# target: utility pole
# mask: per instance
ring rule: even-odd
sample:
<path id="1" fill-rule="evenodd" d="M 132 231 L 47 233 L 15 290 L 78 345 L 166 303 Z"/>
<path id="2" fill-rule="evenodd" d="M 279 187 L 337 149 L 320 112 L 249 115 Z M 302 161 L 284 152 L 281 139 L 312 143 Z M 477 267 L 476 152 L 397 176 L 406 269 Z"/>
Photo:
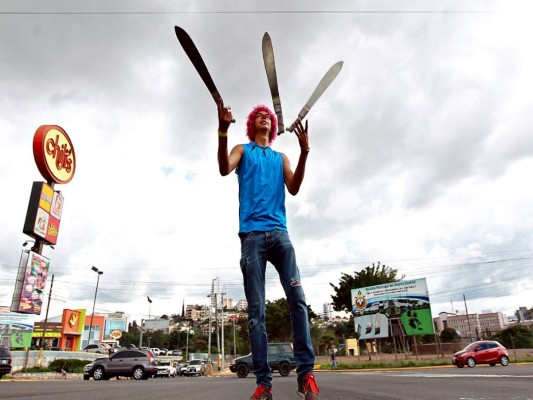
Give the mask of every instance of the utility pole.
<path id="1" fill-rule="evenodd" d="M 38 367 L 41 368 L 41 366 L 43 355 L 43 350 L 45 338 L 45 332 L 46 334 L 48 316 L 51 299 L 53 285 L 54 279 L 54 275 L 52 275 L 51 284 L 48 298 L 48 302 L 43 327 L 43 331 L 41 339 L 39 355 L 38 362 Z"/>
<path id="2" fill-rule="evenodd" d="M 225 367 L 224 363 L 225 355 L 224 334 L 224 298 L 225 292 L 221 292 L 221 323 L 222 321 L 221 328 L 221 334 L 222 350 L 222 354 L 221 369 L 223 372 Z"/>
<path id="3" fill-rule="evenodd" d="M 209 318 L 208 337 L 208 358 L 211 363 L 211 339 L 212 333 L 211 328 L 212 322 L 211 318 L 212 308 L 212 299 L 211 295 L 206 296 L 209 298 L 209 303 L 208 308 L 209 306 Z"/>
<path id="4" fill-rule="evenodd" d="M 466 300 L 465 294 L 463 294 L 463 296 L 465 307 L 466 314 L 468 326 L 469 328 L 469 334 L 471 342 L 475 341 L 473 340 L 472 339 L 472 333 L 469 316 Z"/>

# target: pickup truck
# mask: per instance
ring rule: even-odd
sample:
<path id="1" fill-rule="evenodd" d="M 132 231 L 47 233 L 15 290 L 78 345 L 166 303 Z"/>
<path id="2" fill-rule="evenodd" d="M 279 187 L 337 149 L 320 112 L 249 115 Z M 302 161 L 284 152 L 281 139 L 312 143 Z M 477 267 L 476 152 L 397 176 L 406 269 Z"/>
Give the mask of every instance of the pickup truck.
<path id="1" fill-rule="evenodd" d="M 165 377 L 170 378 L 171 376 L 174 377 L 178 374 L 177 373 L 176 369 L 173 364 L 172 361 L 168 360 L 159 360 L 157 363 L 157 372 L 155 376 L 156 378 L 159 377 Z"/>

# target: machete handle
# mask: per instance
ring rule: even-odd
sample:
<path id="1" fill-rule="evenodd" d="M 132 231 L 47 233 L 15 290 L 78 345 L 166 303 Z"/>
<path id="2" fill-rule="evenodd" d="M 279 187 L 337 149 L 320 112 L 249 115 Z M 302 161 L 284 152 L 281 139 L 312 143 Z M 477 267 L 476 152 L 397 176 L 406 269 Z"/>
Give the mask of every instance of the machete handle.
<path id="1" fill-rule="evenodd" d="M 304 118 L 307 114 L 309 110 L 307 107 L 304 107 L 299 114 L 298 117 L 287 130 L 291 132 L 293 132 L 295 128 L 296 124 L 298 120 L 303 121 Z"/>

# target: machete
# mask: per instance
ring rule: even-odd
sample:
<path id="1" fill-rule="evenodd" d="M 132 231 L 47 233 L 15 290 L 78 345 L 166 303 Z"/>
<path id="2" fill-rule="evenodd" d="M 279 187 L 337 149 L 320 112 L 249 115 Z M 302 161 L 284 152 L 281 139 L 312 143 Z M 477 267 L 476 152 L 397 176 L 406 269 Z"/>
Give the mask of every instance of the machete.
<path id="1" fill-rule="evenodd" d="M 274 54 L 271 38 L 266 31 L 262 40 L 262 45 L 263 59 L 270 89 L 275 113 L 276 113 L 278 122 L 278 135 L 283 133 L 285 130 L 278 86 Z"/>
<path id="2" fill-rule="evenodd" d="M 199 52 L 191 38 L 185 30 L 175 25 L 175 32 L 178 40 L 206 86 L 217 105 L 222 98 L 221 97 L 207 68 Z M 235 120 L 231 121 L 235 123 Z"/>
<path id="3" fill-rule="evenodd" d="M 336 77 L 342 68 L 344 62 L 340 61 L 331 67 L 321 80 L 310 97 L 307 102 L 298 115 L 299 120 L 303 120 L 303 119 L 312 107 L 325 91 L 333 81 Z M 295 127 L 296 120 L 288 129 L 292 133 Z"/>

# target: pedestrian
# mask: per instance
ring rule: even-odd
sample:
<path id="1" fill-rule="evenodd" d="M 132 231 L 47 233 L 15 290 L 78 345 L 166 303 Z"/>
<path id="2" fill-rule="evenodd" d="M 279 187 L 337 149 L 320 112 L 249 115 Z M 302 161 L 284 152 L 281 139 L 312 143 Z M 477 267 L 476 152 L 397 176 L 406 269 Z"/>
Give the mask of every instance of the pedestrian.
<path id="1" fill-rule="evenodd" d="M 303 125 L 301 120 L 296 120 L 295 131 L 300 147 L 300 155 L 294 173 L 286 155 L 270 148 L 277 135 L 277 117 L 267 106 L 259 105 L 253 108 L 247 118 L 246 131 L 250 143 L 237 145 L 228 153 L 228 130 L 233 117 L 230 107 L 226 107 L 221 100 L 218 104 L 218 161 L 220 174 L 224 177 L 236 169 L 239 187 L 239 235 L 241 242 L 241 257 L 240 262 L 246 299 L 248 303 L 248 328 L 257 388 L 250 399 L 272 399 L 272 373 L 267 356 L 268 342 L 265 321 L 265 275 L 267 261 L 275 266 L 290 307 L 294 352 L 297 368 L 298 393 L 307 400 L 318 400 L 319 390 L 313 371 L 315 357 L 311 341 L 306 301 L 295 256 L 295 251 L 288 234 L 286 225 L 285 188 L 292 196 L 298 193 L 304 177 L 306 163 L 310 149 L 308 138 L 308 121 Z"/>
<path id="2" fill-rule="evenodd" d="M 66 362 L 64 362 L 61 367 L 61 373 L 63 377 L 64 380 L 68 379 L 67 378 L 67 366 Z"/>
<path id="3" fill-rule="evenodd" d="M 332 350 L 331 355 L 331 368 L 333 369 L 337 369 L 337 365 L 336 358 L 335 350 Z"/>

